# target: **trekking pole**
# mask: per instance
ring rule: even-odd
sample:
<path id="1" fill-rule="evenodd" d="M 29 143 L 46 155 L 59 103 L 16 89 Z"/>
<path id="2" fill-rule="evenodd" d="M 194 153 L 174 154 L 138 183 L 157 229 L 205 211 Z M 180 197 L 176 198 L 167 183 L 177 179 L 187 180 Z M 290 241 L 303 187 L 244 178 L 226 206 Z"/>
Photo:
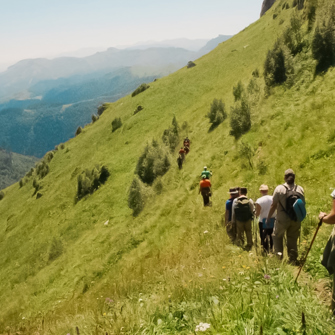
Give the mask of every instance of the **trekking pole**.
<path id="1" fill-rule="evenodd" d="M 308 249 L 305 257 L 299 269 L 299 271 L 296 278 L 294 283 L 296 283 L 298 278 L 305 263 L 307 259 L 307 257 L 311 249 L 316 237 L 319 230 L 322 225 L 322 219 L 321 219 L 318 224 L 318 226 L 315 233 L 310 245 L 309 249 Z"/>

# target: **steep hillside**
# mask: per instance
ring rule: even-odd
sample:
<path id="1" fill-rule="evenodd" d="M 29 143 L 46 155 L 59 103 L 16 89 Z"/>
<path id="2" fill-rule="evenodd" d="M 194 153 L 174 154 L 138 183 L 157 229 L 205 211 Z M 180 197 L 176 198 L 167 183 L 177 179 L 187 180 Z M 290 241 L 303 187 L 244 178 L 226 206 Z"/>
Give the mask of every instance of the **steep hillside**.
<path id="1" fill-rule="evenodd" d="M 329 279 L 319 263 L 321 252 L 331 228 L 323 227 L 306 265 L 306 271 L 295 285 L 294 279 L 297 269 L 271 256 L 261 257 L 258 244 L 250 253 L 230 244 L 222 227 L 222 217 L 229 187 L 238 185 L 248 187 L 250 196 L 257 199 L 259 184 L 266 183 L 273 190 L 276 185 L 283 182 L 283 173 L 289 166 L 296 171 L 298 181 L 305 189 L 309 215 L 303 226 L 299 252 L 303 254 L 317 223 L 316 214 L 330 204 L 329 189 L 334 187 L 331 164 L 335 128 L 330 124 L 334 103 L 334 67 L 322 75 L 315 75 L 315 64 L 309 47 L 315 28 L 307 32 L 307 22 L 301 28 L 306 40 L 305 51 L 289 57 L 291 71 L 285 84 L 266 88 L 262 76 L 265 59 L 277 40 L 289 25 L 291 16 L 303 17 L 305 12 L 292 7 L 293 1 L 278 1 L 260 20 L 195 62 L 195 67 L 182 69 L 173 74 L 150 83 L 150 88 L 134 97 L 128 96 L 110 104 L 98 121 L 85 127 L 81 133 L 44 159 L 44 163 L 21 188 L 16 184 L 5 190 L 5 197 L 0 202 L 0 333 L 49 334 L 192 334 L 200 323 L 211 324 L 206 334 L 334 334 L 334 325 L 329 308 Z M 168 172 L 154 182 L 152 186 L 143 186 L 142 193 L 146 200 L 144 210 L 135 218 L 128 206 L 128 190 L 132 184 L 137 163 L 147 144 L 155 138 L 160 145 L 164 130 L 170 127 L 174 115 L 180 126 L 181 137 L 186 134 L 191 140 L 191 150 L 181 171 L 177 170 L 175 153 L 170 157 L 171 166 Z M 251 129 L 237 140 L 230 133 L 229 118 L 214 129 L 206 116 L 214 99 L 223 99 L 228 113 L 233 114 L 229 107 L 239 108 L 239 102 L 235 103 L 233 92 L 239 81 L 244 85 L 251 110 Z M 92 170 L 97 164 L 104 165 L 110 172 L 109 179 L 92 194 L 77 200 L 77 176 L 87 169 Z M 205 163 L 213 172 L 213 207 L 203 208 L 198 191 L 199 175 Z M 111 123 L 116 118 L 121 118 L 122 126 L 113 132 Z M 134 115 L 139 104 L 144 108 Z M 42 179 L 43 171 L 49 171 Z"/>

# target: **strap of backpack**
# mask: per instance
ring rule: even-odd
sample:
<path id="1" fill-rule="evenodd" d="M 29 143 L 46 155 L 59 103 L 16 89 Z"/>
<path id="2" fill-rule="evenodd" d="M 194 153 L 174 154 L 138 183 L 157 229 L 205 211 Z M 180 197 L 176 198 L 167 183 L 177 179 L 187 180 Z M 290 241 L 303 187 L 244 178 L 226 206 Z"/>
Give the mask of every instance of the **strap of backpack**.
<path id="1" fill-rule="evenodd" d="M 285 208 L 279 200 L 279 202 L 283 210 L 286 214 L 288 214 L 287 210 Z M 289 190 L 287 186 L 284 184 L 282 185 L 284 186 L 286 190 L 286 195 L 288 191 Z"/>

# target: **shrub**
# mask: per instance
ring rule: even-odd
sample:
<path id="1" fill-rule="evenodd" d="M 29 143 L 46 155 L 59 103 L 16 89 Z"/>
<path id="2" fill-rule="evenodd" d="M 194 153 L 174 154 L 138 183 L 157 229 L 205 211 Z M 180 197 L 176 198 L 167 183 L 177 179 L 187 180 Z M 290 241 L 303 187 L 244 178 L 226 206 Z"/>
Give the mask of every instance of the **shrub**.
<path id="1" fill-rule="evenodd" d="M 316 69 L 316 73 L 321 73 L 319 72 L 327 71 L 330 67 L 334 65 L 335 61 L 335 42 L 334 27 L 335 29 L 334 21 L 331 14 L 330 18 L 327 18 L 322 24 L 317 26 L 313 37 L 312 46 L 312 53 L 314 58 L 317 62 Z"/>
<path id="2" fill-rule="evenodd" d="M 79 126 L 76 131 L 75 134 L 75 136 L 80 135 L 78 134 L 82 133 L 82 127 Z"/>
<path id="3" fill-rule="evenodd" d="M 252 76 L 256 78 L 259 78 L 260 76 L 258 68 L 256 69 L 252 72 Z"/>
<path id="4" fill-rule="evenodd" d="M 111 126 L 112 124 L 112 132 L 116 131 L 116 130 L 122 126 L 122 123 L 121 118 L 116 118 L 112 121 Z"/>
<path id="5" fill-rule="evenodd" d="M 59 145 L 59 146 L 62 151 L 65 147 L 65 143 L 64 145 L 63 143 Z"/>
<path id="6" fill-rule="evenodd" d="M 27 172 L 25 176 L 25 177 L 30 178 L 34 172 L 34 168 L 31 168 L 30 171 Z"/>
<path id="7" fill-rule="evenodd" d="M 231 129 L 230 134 L 236 138 L 238 138 L 243 134 L 247 132 L 251 127 L 251 118 L 250 107 L 248 102 L 246 98 L 242 98 L 241 102 L 237 103 L 235 107 L 231 107 L 231 111 L 230 122 Z"/>
<path id="8" fill-rule="evenodd" d="M 48 258 L 49 262 L 51 262 L 58 258 L 63 252 L 63 244 L 61 240 L 54 237 L 51 244 L 49 252 L 49 256 Z"/>
<path id="9" fill-rule="evenodd" d="M 196 66 L 196 65 L 193 61 L 189 61 L 187 65 L 187 68 L 191 68 Z"/>
<path id="10" fill-rule="evenodd" d="M 0 201 L 3 200 L 3 199 L 5 195 L 3 191 L 0 191 Z"/>
<path id="11" fill-rule="evenodd" d="M 225 110 L 225 104 L 220 100 L 214 99 L 210 107 L 210 111 L 208 112 L 207 116 L 212 124 L 212 126 L 217 126 L 221 123 L 227 118 L 227 114 Z"/>
<path id="12" fill-rule="evenodd" d="M 54 157 L 54 153 L 51 151 L 49 152 L 47 152 L 44 157 L 43 160 L 44 161 L 49 163 Z"/>
<path id="13" fill-rule="evenodd" d="M 101 105 L 97 108 L 97 112 L 98 116 L 101 116 L 103 113 L 108 107 L 108 106 L 107 104 L 103 104 Z"/>
<path id="14" fill-rule="evenodd" d="M 260 88 L 258 84 L 256 79 L 254 78 L 252 78 L 249 83 L 247 89 L 248 93 L 251 95 L 256 94 L 260 92 Z"/>
<path id="15" fill-rule="evenodd" d="M 143 209 L 145 204 L 144 187 L 141 182 L 138 178 L 134 178 L 128 192 L 128 204 L 129 208 L 133 210 L 133 216 L 137 216 Z"/>
<path id="16" fill-rule="evenodd" d="M 273 86 L 277 84 L 281 84 L 285 82 L 287 78 L 287 71 L 286 66 L 285 55 L 282 47 L 278 40 L 275 44 L 273 49 L 268 51 L 268 53 L 264 65 L 264 77 L 266 85 L 269 87 Z"/>
<path id="17" fill-rule="evenodd" d="M 133 97 L 143 92 L 149 88 L 150 86 L 144 83 L 142 84 L 134 91 L 133 92 L 131 96 Z"/>
<path id="18" fill-rule="evenodd" d="M 110 175 L 109 171 L 108 171 L 107 167 L 103 166 L 101 167 L 98 165 L 91 170 L 88 170 L 88 169 L 82 172 L 77 178 L 77 200 L 81 199 L 85 196 L 89 194 L 91 194 L 98 189 L 101 185 L 105 184 L 105 183 Z"/>
<path id="19" fill-rule="evenodd" d="M 302 21 L 295 15 L 291 16 L 290 25 L 284 32 L 283 35 L 283 41 L 284 43 L 288 48 L 293 56 L 294 56 L 302 51 L 304 44 L 302 31 L 301 33 Z"/>
<path id="20" fill-rule="evenodd" d="M 172 153 L 178 145 L 179 143 L 179 127 L 175 116 L 174 115 L 172 122 L 172 126 L 171 126 L 167 129 L 165 129 L 162 137 L 162 141 L 166 144 L 164 145 L 168 146 L 170 149 Z"/>
<path id="21" fill-rule="evenodd" d="M 136 114 L 142 110 L 143 110 L 143 108 L 140 104 L 139 106 L 137 106 L 133 114 L 135 115 Z"/>
<path id="22" fill-rule="evenodd" d="M 317 3 L 318 0 L 310 0 L 308 3 L 306 11 L 306 15 L 308 23 L 308 31 L 311 31 L 315 22 L 316 16 L 316 12 L 318 4 Z"/>
<path id="23" fill-rule="evenodd" d="M 253 158 L 255 154 L 255 150 L 247 143 L 243 142 L 240 144 L 239 151 L 239 155 L 242 160 L 247 160 L 248 164 L 251 169 L 253 169 Z"/>
<path id="24" fill-rule="evenodd" d="M 136 168 L 136 173 L 140 178 L 143 182 L 151 185 L 156 178 L 165 174 L 168 170 L 170 166 L 169 158 L 167 153 L 154 139 L 151 144 L 147 144 L 142 155 L 139 158 Z"/>
<path id="25" fill-rule="evenodd" d="M 22 188 L 24 186 L 24 182 L 23 179 L 20 179 L 19 183 L 19 187 Z"/>
<path id="26" fill-rule="evenodd" d="M 242 97 L 244 93 L 244 89 L 243 85 L 241 81 L 239 81 L 236 87 L 234 85 L 233 89 L 233 93 L 235 100 L 235 102 L 239 100 L 241 100 Z"/>
<path id="27" fill-rule="evenodd" d="M 95 123 L 99 118 L 99 116 L 92 114 L 91 119 L 92 119 L 92 123 Z"/>
<path id="28" fill-rule="evenodd" d="M 48 163 L 44 160 L 40 162 L 36 165 L 36 175 L 39 176 L 40 179 L 43 179 L 49 172 L 49 167 Z"/>

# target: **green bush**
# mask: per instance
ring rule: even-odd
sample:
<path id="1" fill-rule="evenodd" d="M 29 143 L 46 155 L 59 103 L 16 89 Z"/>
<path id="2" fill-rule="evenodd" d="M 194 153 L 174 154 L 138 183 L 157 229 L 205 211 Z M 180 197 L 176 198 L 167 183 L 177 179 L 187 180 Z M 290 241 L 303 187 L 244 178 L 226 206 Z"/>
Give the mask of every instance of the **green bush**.
<path id="1" fill-rule="evenodd" d="M 54 158 L 54 154 L 51 150 L 50 152 L 47 152 L 44 157 L 43 160 L 44 161 L 48 163 Z"/>
<path id="2" fill-rule="evenodd" d="M 147 144 L 142 155 L 139 158 L 136 168 L 136 173 L 140 178 L 143 182 L 151 185 L 156 178 L 165 174 L 168 170 L 170 166 L 170 162 L 169 159 L 168 154 L 165 149 L 159 145 L 157 141 L 153 140 L 151 144 Z"/>
<path id="3" fill-rule="evenodd" d="M 221 123 L 227 118 L 227 114 L 225 110 L 225 105 L 222 101 L 220 98 L 220 100 L 214 99 L 210 107 L 210 110 L 207 115 L 213 127 L 217 126 Z"/>
<path id="4" fill-rule="evenodd" d="M 91 119 L 93 124 L 94 123 L 99 119 L 99 116 L 92 114 Z"/>
<path id="5" fill-rule="evenodd" d="M 284 43 L 288 48 L 293 56 L 301 52 L 304 46 L 303 35 L 302 30 L 301 32 L 302 22 L 297 15 L 293 15 L 291 18 L 290 22 L 290 26 L 284 31 L 283 36 L 283 41 Z"/>
<path id="6" fill-rule="evenodd" d="M 97 165 L 92 170 L 88 170 L 88 169 L 82 172 L 77 178 L 77 200 L 79 200 L 86 196 L 86 195 L 91 194 L 95 191 L 102 185 L 106 182 L 110 175 L 110 174 L 108 170 L 105 166 L 99 167 L 101 166 Z"/>
<path id="7" fill-rule="evenodd" d="M 135 108 L 137 109 L 135 109 L 133 114 L 135 115 L 136 114 L 142 110 L 143 110 L 143 107 L 140 105 Z"/>
<path id="8" fill-rule="evenodd" d="M 196 65 L 193 61 L 189 61 L 187 65 L 187 68 L 191 68 L 196 66 Z"/>
<path id="9" fill-rule="evenodd" d="M 134 90 L 131 96 L 133 97 L 143 92 L 149 88 L 150 86 L 145 83 L 141 84 L 135 91 Z"/>
<path id="10" fill-rule="evenodd" d="M 133 210 L 133 215 L 136 216 L 143 210 L 145 203 L 145 199 L 144 186 L 141 181 L 137 178 L 134 178 L 128 192 L 128 204 L 129 208 Z"/>
<path id="11" fill-rule="evenodd" d="M 241 81 L 239 81 L 236 87 L 234 85 L 233 89 L 233 93 L 235 100 L 235 102 L 241 100 L 242 97 L 244 93 L 244 89 L 243 85 Z"/>
<path id="12" fill-rule="evenodd" d="M 98 116 L 101 116 L 103 113 L 108 107 L 108 106 L 107 104 L 103 104 L 101 105 L 97 108 L 97 112 Z"/>
<path id="13" fill-rule="evenodd" d="M 122 126 L 122 123 L 121 118 L 116 118 L 112 121 L 111 126 L 112 124 L 112 132 L 116 131 L 116 130 Z"/>
<path id="14" fill-rule="evenodd" d="M 54 237 L 53 239 L 50 247 L 48 261 L 51 262 L 58 258 L 63 252 L 63 244 L 61 240 Z"/>
<path id="15" fill-rule="evenodd" d="M 250 144 L 243 142 L 242 141 L 239 147 L 239 155 L 241 159 L 242 160 L 246 160 L 248 165 L 252 170 L 253 168 L 253 158 L 255 154 L 255 150 L 250 146 Z"/>
<path id="16" fill-rule="evenodd" d="M 327 16 L 324 20 L 323 23 L 318 25 L 315 30 L 312 43 L 312 53 L 314 58 L 317 62 L 316 69 L 316 73 L 320 73 L 327 70 L 335 64 L 335 36 L 334 31 L 335 27 L 334 20 L 335 14 Z"/>
<path id="17" fill-rule="evenodd" d="M 4 192 L 2 191 L 0 191 L 0 201 L 3 200 L 3 199 L 5 196 Z"/>
<path id="18" fill-rule="evenodd" d="M 238 138 L 243 134 L 249 131 L 251 127 L 251 113 L 249 104 L 246 98 L 242 98 L 240 102 L 238 103 L 233 107 L 231 107 L 230 123 L 231 129 L 230 134 L 236 138 L 237 139 Z"/>
<path id="19" fill-rule="evenodd" d="M 269 87 L 284 83 L 287 78 L 287 72 L 285 55 L 282 46 L 278 40 L 275 44 L 273 49 L 268 51 L 268 53 L 264 65 L 264 77 L 266 85 Z"/>
<path id="20" fill-rule="evenodd" d="M 179 126 L 177 122 L 176 118 L 174 115 L 172 122 L 172 126 L 171 126 L 167 129 L 165 129 L 163 134 L 162 139 L 163 143 L 170 148 L 171 152 L 173 152 L 178 145 L 179 143 L 180 138 L 179 135 Z"/>
<path id="21" fill-rule="evenodd" d="M 24 186 L 24 182 L 23 179 L 20 179 L 19 183 L 19 187 L 22 188 Z"/>
<path id="22" fill-rule="evenodd" d="M 48 163 L 44 160 L 40 162 L 36 165 L 36 175 L 41 179 L 43 179 L 49 172 L 49 167 Z"/>

